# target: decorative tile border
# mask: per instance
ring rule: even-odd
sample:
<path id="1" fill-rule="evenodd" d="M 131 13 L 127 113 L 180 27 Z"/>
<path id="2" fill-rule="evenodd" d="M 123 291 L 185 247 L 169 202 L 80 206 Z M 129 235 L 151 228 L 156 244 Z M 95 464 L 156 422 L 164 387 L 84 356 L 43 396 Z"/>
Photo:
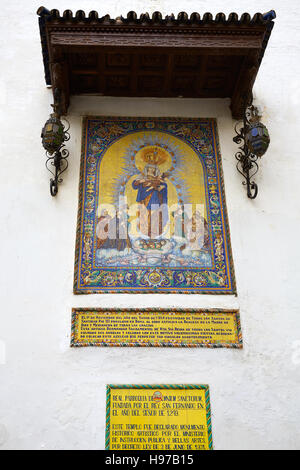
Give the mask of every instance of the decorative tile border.
<path id="1" fill-rule="evenodd" d="M 75 257 L 74 294 L 105 293 L 177 293 L 236 294 L 236 289 L 224 188 L 224 183 L 216 120 L 214 119 L 176 118 L 86 117 L 83 124 L 82 152 L 79 191 L 79 203 Z M 201 143 L 199 139 L 191 136 L 187 139 L 181 131 L 182 126 L 190 126 L 191 130 L 202 128 L 207 130 L 213 149 L 213 154 L 207 157 L 210 166 L 205 171 L 209 170 L 209 177 L 206 173 L 207 200 L 209 216 L 212 220 L 210 229 L 210 233 L 213 238 L 212 245 L 214 254 L 213 269 L 203 268 L 197 269 L 191 267 L 187 270 L 174 267 L 168 269 L 145 267 L 139 270 L 135 267 L 123 267 L 111 268 L 95 266 L 93 260 L 93 251 L 91 243 L 94 247 L 95 219 L 97 195 L 96 194 L 98 163 L 105 153 L 107 147 L 130 131 L 135 132 L 139 125 L 154 124 L 153 131 L 166 132 L 168 124 L 174 125 L 177 130 L 169 134 L 178 138 L 191 147 L 202 159 L 206 157 L 201 151 Z M 95 125 L 104 126 L 107 130 L 107 136 L 101 139 L 101 149 L 97 154 L 89 153 L 89 142 Z M 128 130 L 121 131 L 122 126 Z"/>
<path id="2" fill-rule="evenodd" d="M 121 384 L 123 385 L 115 384 L 107 385 L 106 400 L 106 429 L 105 446 L 106 450 L 110 450 L 110 444 L 112 432 L 111 424 L 112 418 L 112 411 L 113 407 L 112 400 L 112 393 L 116 390 L 142 390 L 152 390 L 155 392 L 181 390 L 184 392 L 189 390 L 194 391 L 196 390 L 204 392 L 205 408 L 205 424 L 207 436 L 205 450 L 213 450 L 212 428 L 211 417 L 211 411 L 209 387 L 208 385 L 192 384 Z M 130 417 L 130 423 L 132 423 L 133 418 Z M 146 422 L 147 418 L 143 418 L 143 422 Z M 119 424 L 122 418 L 118 418 Z M 159 448 L 158 448 L 158 450 L 164 450 Z M 158 416 L 158 422 L 160 417 Z"/>
<path id="3" fill-rule="evenodd" d="M 213 309 L 168 309 L 158 308 L 136 309 L 73 308 L 72 313 L 71 347 L 176 347 L 191 348 L 195 347 L 206 348 L 234 348 L 239 349 L 243 347 L 239 310 Z"/>

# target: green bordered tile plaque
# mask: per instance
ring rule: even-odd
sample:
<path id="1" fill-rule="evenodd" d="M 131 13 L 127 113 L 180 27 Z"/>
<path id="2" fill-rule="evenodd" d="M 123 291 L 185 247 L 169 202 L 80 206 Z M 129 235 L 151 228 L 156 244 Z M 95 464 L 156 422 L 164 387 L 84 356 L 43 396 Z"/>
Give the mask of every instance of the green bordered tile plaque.
<path id="1" fill-rule="evenodd" d="M 71 347 L 80 347 L 94 346 L 103 347 L 174 347 L 243 348 L 239 310 L 209 309 L 161 309 L 157 308 L 139 309 L 110 309 L 96 308 L 92 309 L 74 308 L 72 312 L 72 324 Z"/>
<path id="2" fill-rule="evenodd" d="M 127 450 L 131 451 L 142 450 L 213 450 L 209 385 L 187 384 L 173 385 L 167 384 L 151 385 L 147 384 L 141 385 L 107 385 L 106 417 L 106 450 Z"/>

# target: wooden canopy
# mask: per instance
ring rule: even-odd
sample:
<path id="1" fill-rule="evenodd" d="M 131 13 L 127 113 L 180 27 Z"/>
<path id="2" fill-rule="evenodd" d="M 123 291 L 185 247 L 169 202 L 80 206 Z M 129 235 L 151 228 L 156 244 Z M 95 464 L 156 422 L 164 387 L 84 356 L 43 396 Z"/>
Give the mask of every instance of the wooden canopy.
<path id="1" fill-rule="evenodd" d="M 239 18 L 235 12 L 226 17 L 222 12 L 214 18 L 209 12 L 201 18 L 197 12 L 188 16 L 185 12 L 163 18 L 158 11 L 150 17 L 148 13 L 137 16 L 135 12 L 129 12 L 126 18 L 122 17 L 111 19 L 109 15 L 99 18 L 97 12 L 91 11 L 87 16 L 80 9 L 74 16 L 71 10 L 66 10 L 61 17 L 58 10 L 48 10 L 41 6 L 38 10 L 46 83 L 52 85 L 55 101 L 62 114 L 67 114 L 70 95 L 86 94 L 110 96 L 216 98 L 230 97 L 233 118 L 242 118 L 244 101 L 250 94 L 274 24 L 275 11 L 264 14 L 255 14 L 252 18 L 246 13 Z"/>

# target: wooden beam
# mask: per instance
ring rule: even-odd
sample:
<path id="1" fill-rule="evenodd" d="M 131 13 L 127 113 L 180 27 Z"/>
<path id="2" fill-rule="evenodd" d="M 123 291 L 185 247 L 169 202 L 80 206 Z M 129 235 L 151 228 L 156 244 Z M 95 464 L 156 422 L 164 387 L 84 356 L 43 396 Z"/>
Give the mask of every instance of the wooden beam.
<path id="1" fill-rule="evenodd" d="M 52 47 L 59 46 L 87 46 L 92 47 L 103 46 L 113 46 L 121 49 L 125 47 L 143 48 L 144 47 L 167 48 L 186 48 L 190 49 L 197 48 L 214 48 L 229 49 L 233 48 L 244 49 L 261 49 L 263 35 L 261 33 L 253 34 L 238 34 L 233 35 L 227 34 L 210 34 L 206 36 L 202 34 L 192 34 L 188 32 L 181 34 L 158 34 L 146 32 L 120 33 L 99 32 L 93 31 L 88 32 L 74 31 L 50 31 L 50 40 Z"/>
<path id="2" fill-rule="evenodd" d="M 253 51 L 246 56 L 238 77 L 232 97 L 231 102 L 231 107 L 232 115 L 234 119 L 242 119 L 244 114 L 244 106 L 245 100 L 248 100 L 252 91 L 253 86 L 259 67 L 259 53 Z"/>

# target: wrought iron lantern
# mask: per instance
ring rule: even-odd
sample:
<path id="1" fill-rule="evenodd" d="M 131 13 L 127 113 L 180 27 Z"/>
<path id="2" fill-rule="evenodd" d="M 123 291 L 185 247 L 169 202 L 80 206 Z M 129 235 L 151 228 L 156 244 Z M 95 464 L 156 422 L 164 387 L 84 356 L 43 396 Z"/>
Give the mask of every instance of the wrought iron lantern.
<path id="1" fill-rule="evenodd" d="M 246 143 L 248 147 L 251 152 L 261 158 L 265 153 L 269 145 L 270 141 L 269 134 L 266 126 L 258 121 L 252 124 L 246 134 L 245 139 Z"/>
<path id="2" fill-rule="evenodd" d="M 42 140 L 42 144 L 46 152 L 47 159 L 46 163 L 46 167 L 54 177 L 50 179 L 50 192 L 52 196 L 56 196 L 58 189 L 58 184 L 62 182 L 61 174 L 67 169 L 68 165 L 67 159 L 69 155 L 69 151 L 65 147 L 64 143 L 70 139 L 69 129 L 69 125 L 67 122 L 67 126 L 64 125 L 56 112 L 54 112 L 46 122 L 42 130 L 41 136 Z M 54 168 L 52 172 L 50 165 Z"/>
<path id="3" fill-rule="evenodd" d="M 245 100 L 245 106 L 243 122 L 243 126 L 238 130 L 237 128 L 240 123 L 236 123 L 235 130 L 237 134 L 233 139 L 234 142 L 238 144 L 242 144 L 235 156 L 238 162 L 237 165 L 237 169 L 239 172 L 246 180 L 242 183 L 247 186 L 247 196 L 253 200 L 258 194 L 258 186 L 252 179 L 258 171 L 258 159 L 264 155 L 268 148 L 270 141 L 269 133 L 265 125 L 260 122 L 260 118 L 257 107 L 252 104 L 253 99 L 252 95 L 249 101 Z"/>

